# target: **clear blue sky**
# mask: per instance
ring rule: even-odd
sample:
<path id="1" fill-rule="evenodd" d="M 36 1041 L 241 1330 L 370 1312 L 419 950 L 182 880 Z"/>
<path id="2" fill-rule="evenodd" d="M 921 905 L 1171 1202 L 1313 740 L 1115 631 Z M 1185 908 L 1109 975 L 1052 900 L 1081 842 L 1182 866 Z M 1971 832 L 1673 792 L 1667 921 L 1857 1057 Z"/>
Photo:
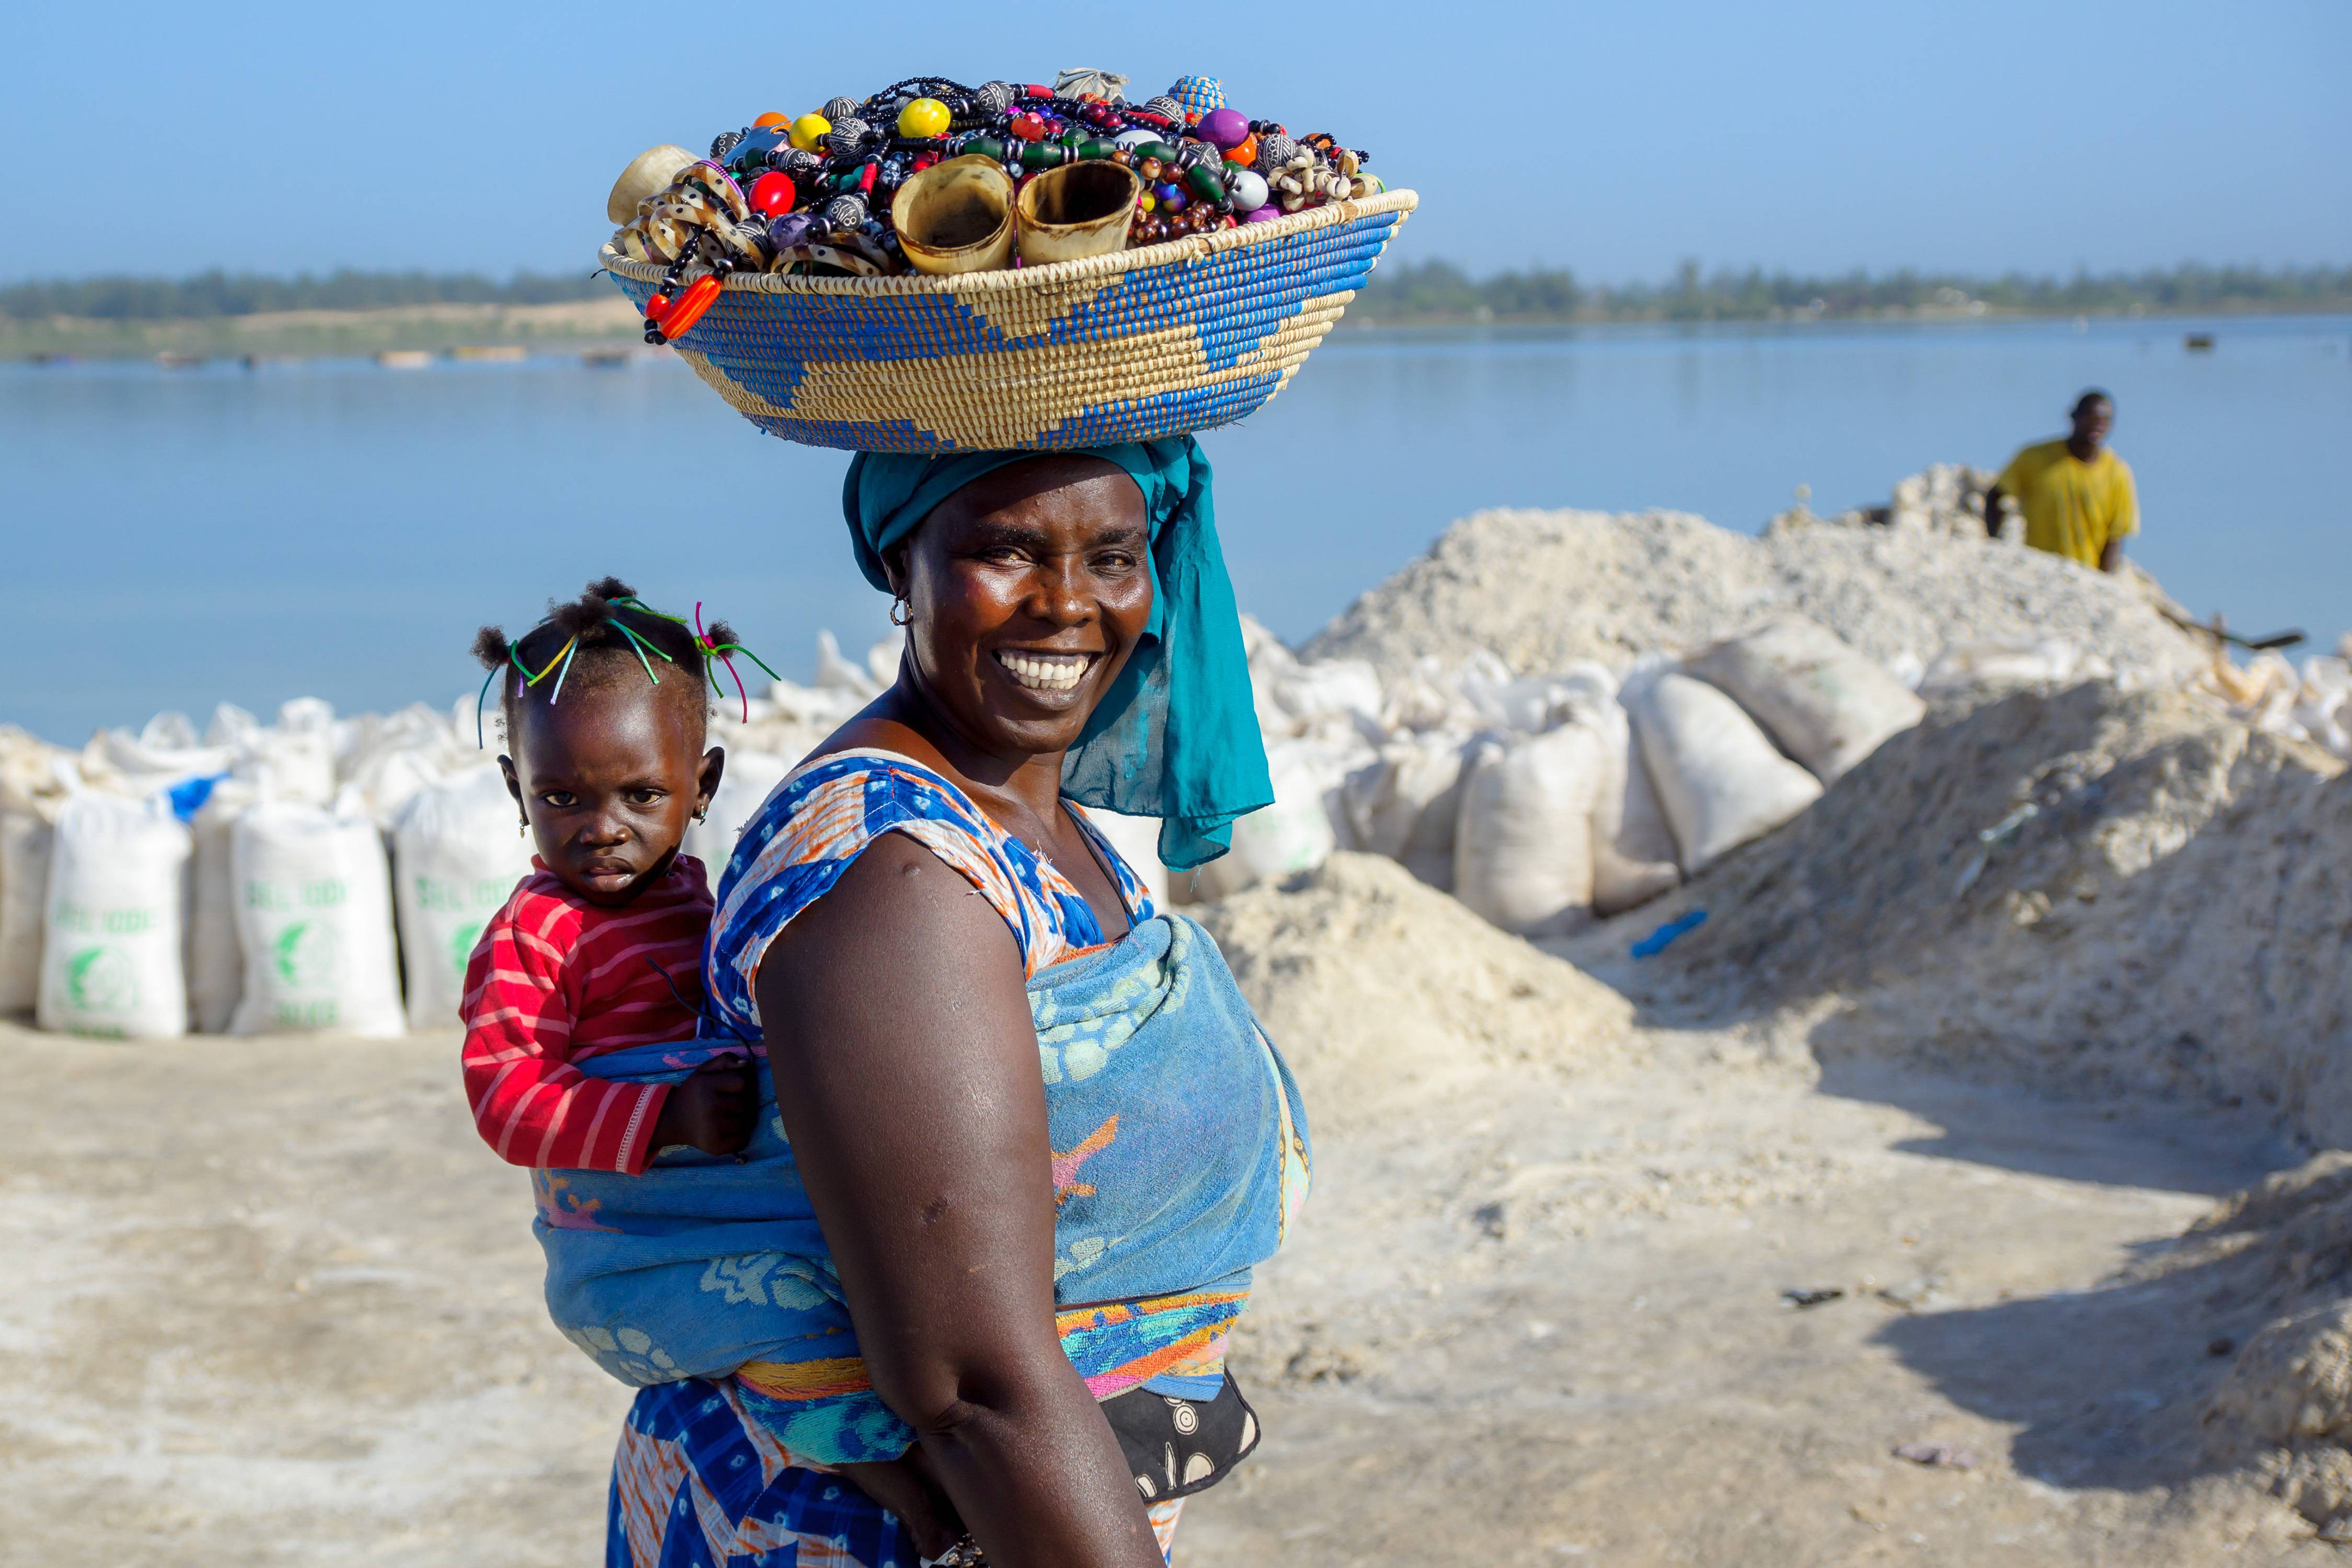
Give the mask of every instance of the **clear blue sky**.
<path id="1" fill-rule="evenodd" d="M 2194 259 L 2284 263 L 2352 260 L 2352 5 L 2346 0 L 2095 0 L 1941 5 L 1848 3 L 1466 4 L 1223 7 L 1085 5 L 466 5 L 400 0 L 396 4 L 205 7 L 142 4 L 28 5 L 11 17 L 0 192 L 14 220 L 0 278 L 202 269 L 585 268 L 604 237 L 604 193 L 629 157 L 656 141 L 695 145 L 768 108 L 793 112 L 919 71 L 1038 79 L 1076 63 L 1127 71 L 1148 92 L 1189 70 L 1221 75 L 1236 106 L 1370 149 L 1378 172 L 1424 195 L 1400 256 L 1449 256 L 1482 272 L 1540 258 L 1597 281 L 1663 277 L 1685 256 L 1716 266 L 2100 269 Z"/>

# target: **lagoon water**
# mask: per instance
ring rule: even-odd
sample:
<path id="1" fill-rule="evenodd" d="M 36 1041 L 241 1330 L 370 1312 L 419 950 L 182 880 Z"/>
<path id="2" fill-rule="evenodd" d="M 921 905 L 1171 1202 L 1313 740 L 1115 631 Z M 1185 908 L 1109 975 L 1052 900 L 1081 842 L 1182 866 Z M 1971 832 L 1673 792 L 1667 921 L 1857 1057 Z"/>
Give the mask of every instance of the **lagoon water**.
<path id="1" fill-rule="evenodd" d="M 164 371 L 143 363 L 0 366 L 0 505 L 12 583 L 1 717 L 63 743 L 172 708 L 202 719 L 222 700 L 266 713 L 294 695 L 323 695 L 345 710 L 450 700 L 479 680 L 465 649 L 479 622 L 528 626 L 543 600 L 611 571 L 667 607 L 705 601 L 785 674 L 805 675 L 816 628 L 833 626 L 854 654 L 882 630 L 884 604 L 850 565 L 837 500 L 844 457 L 761 437 L 674 361 L 604 370 L 552 358 L 398 372 L 348 360 Z M 2352 317 L 2303 318 L 1347 332 L 1328 342 L 1285 394 L 1245 425 L 1203 437 L 1219 474 L 1219 522 L 1243 605 L 1286 637 L 1299 638 L 1425 547 L 1451 519 L 1486 506 L 1672 507 L 1751 531 L 1808 483 L 1817 511 L 1884 501 L 1895 479 L 1941 459 L 1998 466 L 2018 444 L 2063 433 L 2063 411 L 2084 384 L 2107 386 L 2119 402 L 2115 444 L 2138 473 L 2145 529 L 2131 549 L 2188 605 L 2255 633 L 2298 626 L 2329 648 L 2352 614 Z M 2190 331 L 2213 332 L 2213 353 L 2183 352 Z"/>

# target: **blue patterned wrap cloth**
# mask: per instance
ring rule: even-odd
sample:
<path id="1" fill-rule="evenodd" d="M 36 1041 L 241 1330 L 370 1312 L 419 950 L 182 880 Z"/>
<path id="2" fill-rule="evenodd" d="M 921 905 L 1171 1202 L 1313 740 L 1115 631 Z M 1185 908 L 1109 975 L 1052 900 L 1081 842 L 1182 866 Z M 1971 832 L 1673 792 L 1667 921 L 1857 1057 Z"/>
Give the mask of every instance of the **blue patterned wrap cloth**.
<path id="1" fill-rule="evenodd" d="M 1303 1108 L 1288 1069 L 1261 1030 L 1211 936 L 1189 918 L 1169 912 L 1136 921 L 1127 937 L 1051 965 L 1028 982 L 1047 1102 L 1056 1195 L 1056 1300 L 1118 1303 L 1059 1313 L 1063 1346 L 1098 1399 L 1138 1386 L 1202 1398 L 1221 1381 L 1224 1335 L 1245 1302 L 1253 1266 L 1274 1253 L 1306 1191 L 1309 1155 Z M 641 1176 L 573 1170 L 534 1172 L 549 1308 L 558 1328 L 617 1379 L 639 1386 L 738 1373 L 745 1405 L 799 1458 L 825 1465 L 896 1458 L 915 1436 L 872 1392 L 830 1255 L 793 1161 L 762 1061 L 759 1127 L 741 1163 L 684 1148 L 659 1153 Z M 707 1038 L 688 1046 L 649 1046 L 583 1061 L 582 1071 L 626 1081 L 672 1081 L 742 1042 Z"/>

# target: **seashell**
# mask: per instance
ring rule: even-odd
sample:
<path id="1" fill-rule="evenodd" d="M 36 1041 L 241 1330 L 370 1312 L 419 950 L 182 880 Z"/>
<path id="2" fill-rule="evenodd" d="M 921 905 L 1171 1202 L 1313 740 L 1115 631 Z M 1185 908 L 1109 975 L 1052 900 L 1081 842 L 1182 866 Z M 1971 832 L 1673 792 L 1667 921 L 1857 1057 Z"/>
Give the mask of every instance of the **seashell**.
<path id="1" fill-rule="evenodd" d="M 819 111 L 825 119 L 837 124 L 845 119 L 853 119 L 857 113 L 860 106 L 857 101 L 845 96 L 837 96 L 825 102 Z"/>
<path id="2" fill-rule="evenodd" d="M 1039 174 L 1020 188 L 1015 205 L 1023 263 L 1033 265 L 1109 253 L 1125 248 L 1143 185 L 1132 169 L 1108 160 L 1072 163 Z"/>
<path id="3" fill-rule="evenodd" d="M 608 196 L 607 216 L 614 224 L 628 224 L 639 210 L 642 202 L 672 184 L 685 168 L 695 162 L 694 155 L 685 149 L 665 143 L 645 151 L 627 165 L 615 182 Z"/>
<path id="4" fill-rule="evenodd" d="M 1060 70 L 1054 83 L 1054 90 L 1057 96 L 1075 98 L 1088 93 L 1097 94 L 1105 102 L 1115 104 L 1125 101 L 1123 89 L 1130 79 L 1126 76 L 1092 68 L 1070 68 Z"/>
<path id="5" fill-rule="evenodd" d="M 912 176 L 900 185 L 891 204 L 892 219 L 908 262 L 916 269 L 931 275 L 999 269 L 1010 265 L 1015 232 L 1013 184 L 1000 163 L 981 155 L 969 155 L 942 162 Z"/>

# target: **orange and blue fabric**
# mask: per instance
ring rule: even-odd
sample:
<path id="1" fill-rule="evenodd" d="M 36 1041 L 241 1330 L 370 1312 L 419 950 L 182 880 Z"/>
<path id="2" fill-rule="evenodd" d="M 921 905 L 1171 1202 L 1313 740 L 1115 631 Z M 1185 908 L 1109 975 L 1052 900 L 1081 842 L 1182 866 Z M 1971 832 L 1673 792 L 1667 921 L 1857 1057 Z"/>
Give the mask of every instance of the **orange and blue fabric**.
<path id="1" fill-rule="evenodd" d="M 1176 1397 L 1211 1398 L 1223 1383 L 1226 1335 L 1246 1304 L 1252 1268 L 1274 1253 L 1306 1192 L 1309 1157 L 1305 1117 L 1288 1071 L 1255 1021 L 1210 935 L 1187 917 L 1156 910 L 1140 881 L 1081 813 L 1074 813 L 1117 881 L 1131 921 L 1127 936 L 1108 942 L 1085 900 L 1057 869 L 997 827 L 949 780 L 902 755 L 863 750 L 817 759 L 789 776 L 746 826 L 722 880 L 706 962 L 703 1040 L 596 1058 L 591 1071 L 672 1080 L 711 1055 L 761 1037 L 751 982 L 770 945 L 882 833 L 908 834 L 967 879 L 1005 921 L 1023 954 L 1046 1099 L 1057 1203 L 1055 1290 L 1067 1308 L 1056 1321 L 1065 1349 L 1098 1399 L 1140 1386 Z M 829 1255 L 793 1164 L 763 1071 L 761 1118 L 743 1163 L 679 1149 L 659 1154 L 640 1177 L 579 1171 L 544 1195 L 538 1229 L 549 1260 L 548 1302 L 560 1328 L 617 1378 L 641 1385 L 727 1379 L 728 1402 L 803 1460 L 827 1465 L 896 1458 L 914 1435 L 874 1394 Z"/>

